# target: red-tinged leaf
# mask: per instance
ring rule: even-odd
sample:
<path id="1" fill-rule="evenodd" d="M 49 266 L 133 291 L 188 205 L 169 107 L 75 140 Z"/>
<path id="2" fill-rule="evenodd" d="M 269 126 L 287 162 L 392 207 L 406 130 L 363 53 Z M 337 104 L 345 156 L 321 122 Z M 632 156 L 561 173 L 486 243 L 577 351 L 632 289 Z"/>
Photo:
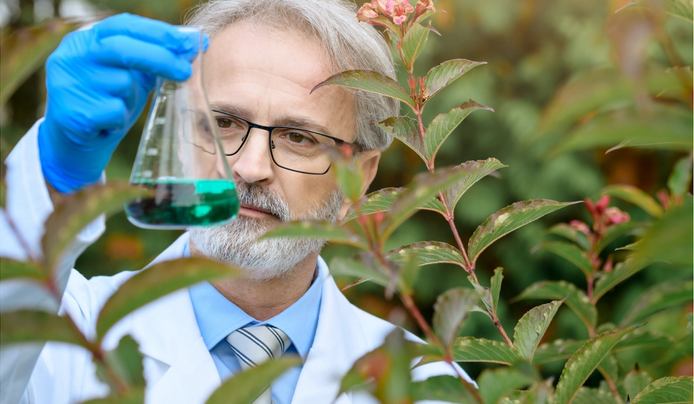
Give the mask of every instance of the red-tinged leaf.
<path id="1" fill-rule="evenodd" d="M 286 355 L 274 361 L 268 361 L 244 371 L 236 375 L 222 384 L 219 388 L 212 393 L 206 404 L 252 404 L 266 389 L 270 387 L 271 383 L 288 370 L 293 367 L 301 365 L 301 358 L 294 355 Z"/>
<path id="2" fill-rule="evenodd" d="M 470 337 L 461 337 L 456 339 L 453 345 L 452 350 L 453 359 L 458 362 L 483 362 L 503 364 L 509 366 L 522 360 L 517 350 L 502 342 Z"/>
<path id="3" fill-rule="evenodd" d="M 598 335 L 594 338 L 588 341 L 577 351 L 570 358 L 564 368 L 561 376 L 556 388 L 555 397 L 555 404 L 569 404 L 578 390 L 621 338 L 636 328 L 635 326 L 627 329 L 610 331 Z"/>
<path id="4" fill-rule="evenodd" d="M 16 278 L 27 278 L 39 281 L 43 281 L 48 279 L 47 275 L 42 267 L 30 262 L 24 262 L 2 257 L 0 260 L 0 281 Z"/>
<path id="5" fill-rule="evenodd" d="M 433 173 L 422 173 L 417 175 L 414 179 L 407 187 L 407 191 L 403 192 L 393 204 L 388 215 L 380 227 L 381 231 L 381 240 L 385 241 L 391 235 L 394 230 L 410 217 L 424 204 L 428 202 L 442 190 L 458 181 L 462 178 L 468 175 L 469 171 L 461 167 L 451 167 L 447 168 L 442 168 Z"/>
<path id="6" fill-rule="evenodd" d="M 569 202 L 563 203 L 550 200 L 539 199 L 517 202 L 500 210 L 493 214 L 482 224 L 477 228 L 471 237 L 468 246 L 468 256 L 474 264 L 481 253 L 485 249 L 495 241 L 507 234 L 552 212 L 557 210 L 580 202 Z"/>
<path id="7" fill-rule="evenodd" d="M 423 49 L 428 37 L 430 30 L 416 23 L 409 28 L 402 41 L 401 49 L 403 62 L 408 72 Z"/>
<path id="8" fill-rule="evenodd" d="M 4 345 L 18 343 L 55 341 L 68 343 L 86 347 L 86 343 L 79 332 L 66 317 L 64 317 L 42 311 L 33 311 L 23 310 L 0 314 L 0 344 Z"/>
<path id="9" fill-rule="evenodd" d="M 434 330 L 442 344 L 449 350 L 468 315 L 477 302 L 478 298 L 477 293 L 472 289 L 459 287 L 450 289 L 438 296 L 437 300 L 434 306 L 434 313 L 433 322 Z"/>
<path id="10" fill-rule="evenodd" d="M 440 263 L 447 263 L 464 266 L 464 261 L 462 255 L 458 249 L 446 243 L 433 241 L 427 242 L 419 242 L 397 248 L 387 253 L 388 258 L 397 262 L 405 262 L 410 255 L 417 255 L 420 265 L 428 265 Z"/>
<path id="11" fill-rule="evenodd" d="M 135 275 L 122 284 L 106 302 L 100 312 L 96 327 L 97 334 L 100 340 L 113 325 L 126 316 L 141 307 L 159 298 L 178 290 L 195 284 L 205 280 L 214 280 L 231 278 L 240 274 L 239 270 L 205 258 L 183 258 L 177 260 L 162 262 L 145 269 Z"/>
<path id="12" fill-rule="evenodd" d="M 18 29 L 3 37 L 0 43 L 0 52 L 3 56 L 0 60 L 0 81 L 2 85 L 0 89 L 0 106 L 4 105 L 24 81 L 42 66 L 49 55 L 59 44 L 64 36 L 79 27 L 79 23 L 62 20 L 50 20 L 35 26 Z"/>
<path id="13" fill-rule="evenodd" d="M 341 227 L 334 224 L 323 222 L 297 221 L 280 225 L 264 234 L 260 239 L 266 239 L 279 237 L 306 238 L 324 239 L 330 242 L 351 245 L 361 249 L 368 250 L 368 242 L 345 227 Z"/>
<path id="14" fill-rule="evenodd" d="M 692 403 L 693 399 L 694 384 L 692 376 L 684 376 L 682 377 L 666 377 L 656 380 L 643 390 L 632 400 L 632 404 L 679 404 Z"/>
<path id="15" fill-rule="evenodd" d="M 464 59 L 455 59 L 446 61 L 435 67 L 429 70 L 425 78 L 425 88 L 430 98 L 451 83 L 475 67 L 486 64 L 486 62 L 477 62 Z"/>
<path id="16" fill-rule="evenodd" d="M 69 196 L 60 204 L 56 208 L 47 220 L 45 225 L 46 229 L 42 241 L 42 249 L 44 253 L 45 266 L 50 269 L 54 268 L 61 255 L 70 244 L 78 233 L 88 224 L 102 214 L 110 215 L 122 209 L 125 203 L 130 200 L 147 195 L 150 191 L 120 183 L 98 186 L 93 186 Z"/>
<path id="17" fill-rule="evenodd" d="M 559 300 L 544 304 L 536 307 L 527 312 L 519 321 L 514 330 L 514 344 L 520 355 L 531 363 L 536 350 L 546 331 L 564 300 Z"/>
<path id="18" fill-rule="evenodd" d="M 530 299 L 562 299 L 566 298 L 566 305 L 571 308 L 586 325 L 589 330 L 594 328 L 597 321 L 597 310 L 588 298 L 584 292 L 571 283 L 564 281 L 559 281 L 555 282 L 549 281 L 542 281 L 534 284 L 525 289 L 515 300 Z"/>
<path id="19" fill-rule="evenodd" d="M 336 85 L 365 91 L 382 95 L 400 100 L 414 109 L 414 104 L 407 91 L 396 81 L 375 71 L 361 70 L 350 70 L 333 75 L 313 88 L 311 92 L 315 91 L 320 88 L 327 85 Z"/>
<path id="20" fill-rule="evenodd" d="M 426 148 L 419 129 L 417 120 L 406 116 L 402 116 L 398 117 L 390 117 L 376 125 L 402 142 L 418 154 L 425 163 L 428 162 Z"/>
<path id="21" fill-rule="evenodd" d="M 346 215 L 340 224 L 342 225 L 357 218 L 357 217 L 376 213 L 389 211 L 392 205 L 402 193 L 406 191 L 406 188 L 385 188 L 369 194 L 363 197 L 355 204 L 351 206 Z M 432 198 L 421 205 L 419 209 L 435 211 L 445 215 L 445 209 L 440 201 L 436 198 Z"/>
<path id="22" fill-rule="evenodd" d="M 446 205 L 450 211 L 454 211 L 455 207 L 465 192 L 471 188 L 476 183 L 483 178 L 493 173 L 500 168 L 508 167 L 495 158 L 489 158 L 485 160 L 468 161 L 458 166 L 469 172 L 468 174 L 442 192 Z M 442 212 L 445 214 L 445 210 Z"/>
<path id="23" fill-rule="evenodd" d="M 474 111 L 481 109 L 493 112 L 493 109 L 478 103 L 470 99 L 459 106 L 452 109 L 448 112 L 437 115 L 430 123 L 425 132 L 425 149 L 427 161 L 434 161 L 437 153 L 441 146 L 448 137 L 467 116 Z"/>

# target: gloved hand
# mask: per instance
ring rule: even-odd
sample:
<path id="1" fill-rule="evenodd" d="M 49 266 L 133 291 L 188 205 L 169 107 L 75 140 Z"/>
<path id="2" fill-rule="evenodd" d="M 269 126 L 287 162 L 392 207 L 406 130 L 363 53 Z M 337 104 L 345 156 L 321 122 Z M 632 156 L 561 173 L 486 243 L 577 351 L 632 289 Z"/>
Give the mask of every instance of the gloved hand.
<path id="1" fill-rule="evenodd" d="M 62 193 L 69 193 L 98 180 L 118 144 L 135 122 L 145 106 L 149 94 L 155 85 L 157 75 L 180 81 L 187 79 L 192 72 L 191 60 L 198 54 L 199 38 L 197 33 L 180 32 L 175 26 L 133 15 L 122 14 L 105 19 L 89 30 L 74 32 L 66 36 L 46 64 L 46 77 L 48 97 L 46 114 L 38 133 L 39 154 L 44 176 L 50 185 Z"/>

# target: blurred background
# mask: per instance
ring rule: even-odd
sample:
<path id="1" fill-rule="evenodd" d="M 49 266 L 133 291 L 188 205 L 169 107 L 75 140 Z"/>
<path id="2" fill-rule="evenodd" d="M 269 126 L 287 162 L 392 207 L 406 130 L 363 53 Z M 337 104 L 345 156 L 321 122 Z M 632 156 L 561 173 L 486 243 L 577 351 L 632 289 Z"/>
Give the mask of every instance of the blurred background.
<path id="1" fill-rule="evenodd" d="M 615 13 L 628 2 L 623 0 L 437 0 L 436 7 L 447 12 L 436 14 L 432 22 L 442 36 L 430 35 L 429 44 L 417 63 L 419 75 L 447 59 L 462 58 L 485 62 L 443 91 L 426 107 L 425 122 L 471 98 L 496 110 L 475 112 L 456 130 L 439 153 L 437 167 L 494 157 L 510 167 L 500 170 L 501 178 L 485 178 L 467 192 L 457 207 L 456 220 L 463 241 L 492 213 L 516 201 L 539 198 L 568 201 L 598 198 L 603 187 L 612 184 L 631 184 L 653 196 L 664 187 L 675 162 L 692 151 L 692 42 L 691 1 L 680 16 L 633 7 Z M 65 33 L 76 27 L 76 19 L 94 20 L 115 13 L 128 12 L 180 25 L 187 10 L 196 4 L 193 0 L 0 0 L 0 25 L 2 29 L 3 101 L 0 117 L 4 155 L 43 113 L 45 96 L 43 61 Z M 503 238 L 484 253 L 476 266 L 481 283 L 486 284 L 495 267 L 504 267 L 501 319 L 510 335 L 514 323 L 539 301 L 522 301 L 509 305 L 505 303 L 536 281 L 565 279 L 585 288 L 583 275 L 562 258 L 532 248 L 548 239 L 546 232 L 551 225 L 576 219 L 589 222 L 589 217 L 582 205 L 575 205 L 541 219 Z M 141 268 L 179 236 L 180 232 L 143 230 L 132 226 L 121 212 L 108 220 L 108 232 L 81 256 L 76 267 L 88 277 Z M 692 279 L 692 266 L 676 267 L 657 264 L 637 274 L 599 301 L 599 323 L 617 322 L 645 289 L 659 279 Z M 584 144 L 566 143 L 598 111 L 619 112 L 641 140 L 655 133 L 677 140 L 669 146 L 625 147 L 605 153 L 620 142 L 600 135 Z M 433 265 L 422 269 L 415 298 L 423 313 L 430 317 L 437 295 L 453 286 L 469 286 L 463 269 L 450 265 Z M 384 155 L 372 190 L 393 186 L 403 186 L 425 167 L 415 153 L 396 141 Z M 434 213 L 422 211 L 400 228 L 390 241 L 391 248 L 417 241 L 438 240 L 455 244 L 447 223 Z M 345 291 L 347 297 L 365 310 L 387 319 L 400 304 L 397 299 L 386 301 L 382 288 L 367 282 Z M 116 152 L 107 170 L 108 180 L 128 181 L 144 122 L 143 116 Z M 691 341 L 687 352 L 668 359 L 640 351 L 637 361 L 656 377 L 668 375 L 692 375 Z M 684 335 L 691 305 L 661 311 L 649 323 L 665 334 Z M 545 338 L 588 338 L 577 316 L 563 307 Z M 499 340 L 499 334 L 483 315 L 475 312 L 462 334 Z M 637 207 L 615 200 L 613 204 L 630 213 L 633 221 L 647 220 L 648 215 Z M 329 245 L 324 251 L 325 260 L 354 253 L 349 248 Z M 17 83 L 8 78 L 8 67 L 22 66 L 29 72 Z M 616 247 L 634 241 L 629 235 L 614 241 Z M 472 364 L 464 366 L 473 377 L 482 369 Z M 621 126 L 608 126 L 607 135 L 620 132 Z M 418 333 L 413 321 L 406 320 L 404 326 Z M 337 279 L 342 287 L 354 279 Z M 658 98 L 658 108 L 648 98 Z M 550 363 L 544 372 L 554 373 Z"/>

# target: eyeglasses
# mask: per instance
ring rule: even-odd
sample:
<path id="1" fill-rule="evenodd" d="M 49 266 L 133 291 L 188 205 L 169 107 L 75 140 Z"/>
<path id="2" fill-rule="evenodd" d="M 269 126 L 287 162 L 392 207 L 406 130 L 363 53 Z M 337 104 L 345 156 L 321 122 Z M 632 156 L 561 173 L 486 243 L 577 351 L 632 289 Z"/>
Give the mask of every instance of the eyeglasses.
<path id="1" fill-rule="evenodd" d="M 331 160 L 328 152 L 329 148 L 349 146 L 355 154 L 363 151 L 363 147 L 322 133 L 299 128 L 276 126 L 265 126 L 256 124 L 232 114 L 217 110 L 212 111 L 223 116 L 215 116 L 223 148 L 227 156 L 232 156 L 239 152 L 248 137 L 251 129 L 256 128 L 268 131 L 270 153 L 274 163 L 281 168 L 300 173 L 315 175 L 323 175 L 330 169 Z"/>

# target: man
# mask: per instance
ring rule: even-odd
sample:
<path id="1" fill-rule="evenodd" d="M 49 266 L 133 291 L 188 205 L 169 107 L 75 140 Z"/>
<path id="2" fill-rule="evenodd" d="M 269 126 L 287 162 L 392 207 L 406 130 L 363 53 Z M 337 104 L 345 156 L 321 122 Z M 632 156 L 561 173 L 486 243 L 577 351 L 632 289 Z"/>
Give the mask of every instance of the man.
<path id="1" fill-rule="evenodd" d="M 263 399 L 277 403 L 331 403 L 337 395 L 341 378 L 359 357 L 380 345 L 393 326 L 352 306 L 339 292 L 318 254 L 322 244 L 306 240 L 253 242 L 267 230 L 288 219 L 335 219 L 344 216 L 349 207 L 331 174 L 311 175 L 275 164 L 268 143 L 269 130 L 250 125 L 300 127 L 359 145 L 365 150 L 354 158 L 364 171 L 363 193 L 374 178 L 381 153 L 392 140 L 370 124 L 397 113 L 397 103 L 384 97 L 350 92 L 330 85 L 311 92 L 312 88 L 337 71 L 368 68 L 393 77 L 395 71 L 387 45 L 371 25 L 357 23 L 353 6 L 334 0 L 226 0 L 207 3 L 198 9 L 187 24 L 201 27 L 210 39 L 203 70 L 208 97 L 221 131 L 232 125 L 248 125 L 248 133 L 241 147 L 228 161 L 242 201 L 239 217 L 226 226 L 194 229 L 179 239 L 154 261 L 159 262 L 187 256 L 204 256 L 245 269 L 243 277 L 213 284 L 205 283 L 175 293 L 146 306 L 119 323 L 108 335 L 104 344 L 112 349 L 126 333 L 137 339 L 144 361 L 148 403 L 202 403 L 225 379 L 243 370 L 248 357 L 235 341 L 241 333 L 251 340 L 258 329 L 278 335 L 286 351 L 300 355 L 303 363 L 278 379 Z M 157 75 L 180 81 L 190 75 L 190 62 L 196 49 L 190 35 L 166 24 L 122 14 L 66 38 L 47 63 L 48 104 L 45 119 L 37 123 L 8 157 L 8 216 L 14 220 L 33 254 L 40 254 L 38 248 L 45 218 L 54 209 L 51 200 L 98 182 L 113 150 L 141 112 Z M 0 365 L 3 403 L 75 403 L 107 395 L 109 389 L 96 379 L 90 355 L 80 348 L 49 342 L 43 350 L 31 346 L 5 350 Z M 82 231 L 63 260 L 58 283 L 59 294 L 65 285 L 61 310 L 69 313 L 90 336 L 101 305 L 130 274 L 87 280 L 71 268 L 77 256 L 103 232 L 104 220 L 93 223 Z M 58 308 L 30 298 L 37 295 L 29 283 L 11 282 L 0 286 L 4 310 L 36 306 L 56 312 Z M 416 368 L 413 377 L 423 379 L 435 374 L 452 373 L 446 365 L 432 364 Z M 16 237 L 2 245 L 2 256 L 25 258 Z M 341 394 L 337 403 L 364 402 L 362 396 Z M 1 218 L 4 240 L 10 233 L 5 215 Z"/>

